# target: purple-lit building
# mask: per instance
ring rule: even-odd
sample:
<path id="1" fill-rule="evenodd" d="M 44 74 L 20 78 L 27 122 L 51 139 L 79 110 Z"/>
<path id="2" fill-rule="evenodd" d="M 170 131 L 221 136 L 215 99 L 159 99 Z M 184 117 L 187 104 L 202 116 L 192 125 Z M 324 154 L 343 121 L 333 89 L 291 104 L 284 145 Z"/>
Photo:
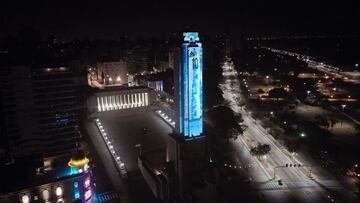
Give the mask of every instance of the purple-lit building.
<path id="1" fill-rule="evenodd" d="M 79 151 L 70 161 L 67 167 L 58 168 L 46 173 L 40 174 L 28 181 L 26 185 L 22 185 L 18 187 L 11 188 L 5 193 L 0 195 L 0 202 L 24 203 L 41 202 L 45 202 L 70 203 L 79 200 L 85 203 L 89 203 L 96 202 L 95 187 L 92 176 L 91 168 L 88 165 L 89 160 Z"/>

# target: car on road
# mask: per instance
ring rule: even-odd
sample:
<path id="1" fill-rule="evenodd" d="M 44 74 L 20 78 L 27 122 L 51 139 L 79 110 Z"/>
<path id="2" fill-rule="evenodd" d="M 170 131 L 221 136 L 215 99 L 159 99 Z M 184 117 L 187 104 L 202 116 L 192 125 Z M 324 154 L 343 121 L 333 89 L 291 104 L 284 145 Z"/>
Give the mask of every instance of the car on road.
<path id="1" fill-rule="evenodd" d="M 250 177 L 243 179 L 243 182 L 248 183 L 252 182 L 252 178 Z"/>

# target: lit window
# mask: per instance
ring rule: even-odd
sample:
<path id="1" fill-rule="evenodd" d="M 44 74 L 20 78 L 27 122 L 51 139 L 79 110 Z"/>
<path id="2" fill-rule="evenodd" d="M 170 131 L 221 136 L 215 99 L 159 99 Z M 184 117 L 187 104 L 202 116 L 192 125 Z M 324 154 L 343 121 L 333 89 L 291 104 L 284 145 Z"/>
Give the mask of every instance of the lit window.
<path id="1" fill-rule="evenodd" d="M 50 196 L 49 191 L 46 189 L 42 191 L 42 196 L 45 201 L 49 200 Z"/>
<path id="2" fill-rule="evenodd" d="M 90 186 L 90 179 L 86 179 L 84 183 L 84 187 L 87 188 Z"/>
<path id="3" fill-rule="evenodd" d="M 56 187 L 56 191 L 55 189 L 56 196 L 59 196 L 57 197 L 62 196 L 63 192 L 62 188 L 60 186 Z"/>
<path id="4" fill-rule="evenodd" d="M 29 203 L 30 201 L 30 200 L 29 196 L 25 194 L 26 195 L 23 195 L 21 199 L 22 201 L 22 203 Z"/>
<path id="5" fill-rule="evenodd" d="M 90 189 L 86 191 L 84 197 L 85 195 L 85 200 L 88 200 L 91 196 L 92 194 Z"/>
<path id="6" fill-rule="evenodd" d="M 77 190 L 74 195 L 75 199 L 80 199 L 80 194 Z"/>

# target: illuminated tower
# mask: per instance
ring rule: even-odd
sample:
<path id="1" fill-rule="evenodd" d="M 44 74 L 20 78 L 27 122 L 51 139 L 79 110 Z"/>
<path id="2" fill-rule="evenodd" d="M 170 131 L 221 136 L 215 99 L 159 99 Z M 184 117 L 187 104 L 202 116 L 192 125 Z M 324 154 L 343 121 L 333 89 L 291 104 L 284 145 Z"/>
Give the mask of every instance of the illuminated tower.
<path id="1" fill-rule="evenodd" d="M 182 136 L 186 139 L 199 136 L 203 133 L 203 117 L 202 106 L 203 108 L 202 85 L 203 80 L 202 71 L 203 67 L 202 50 L 202 45 L 197 32 L 183 32 L 184 41 L 182 45 L 182 49 L 178 51 L 177 55 L 178 57 L 177 65 L 175 68 L 175 98 L 177 102 L 176 108 L 177 118 L 176 122 L 175 133 Z"/>
<path id="2" fill-rule="evenodd" d="M 173 164 L 177 182 L 177 192 L 182 197 L 190 191 L 194 184 L 202 179 L 205 171 L 207 171 L 209 160 L 207 149 L 207 139 L 203 132 L 203 114 L 202 110 L 203 104 L 203 77 L 202 72 L 203 68 L 202 47 L 197 32 L 183 32 L 184 40 L 181 47 L 174 49 L 175 60 L 174 77 L 175 89 L 176 115 L 175 128 L 174 133 L 171 133 L 167 149 L 167 161 Z"/>

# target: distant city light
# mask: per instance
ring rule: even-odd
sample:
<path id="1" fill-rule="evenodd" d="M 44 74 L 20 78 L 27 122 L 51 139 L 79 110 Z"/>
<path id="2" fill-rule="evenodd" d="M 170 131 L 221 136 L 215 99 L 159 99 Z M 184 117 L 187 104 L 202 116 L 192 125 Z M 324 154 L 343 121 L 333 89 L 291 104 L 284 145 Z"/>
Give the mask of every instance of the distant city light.
<path id="1" fill-rule="evenodd" d="M 305 137 L 306 136 L 305 133 L 301 133 L 300 135 L 301 137 Z"/>

